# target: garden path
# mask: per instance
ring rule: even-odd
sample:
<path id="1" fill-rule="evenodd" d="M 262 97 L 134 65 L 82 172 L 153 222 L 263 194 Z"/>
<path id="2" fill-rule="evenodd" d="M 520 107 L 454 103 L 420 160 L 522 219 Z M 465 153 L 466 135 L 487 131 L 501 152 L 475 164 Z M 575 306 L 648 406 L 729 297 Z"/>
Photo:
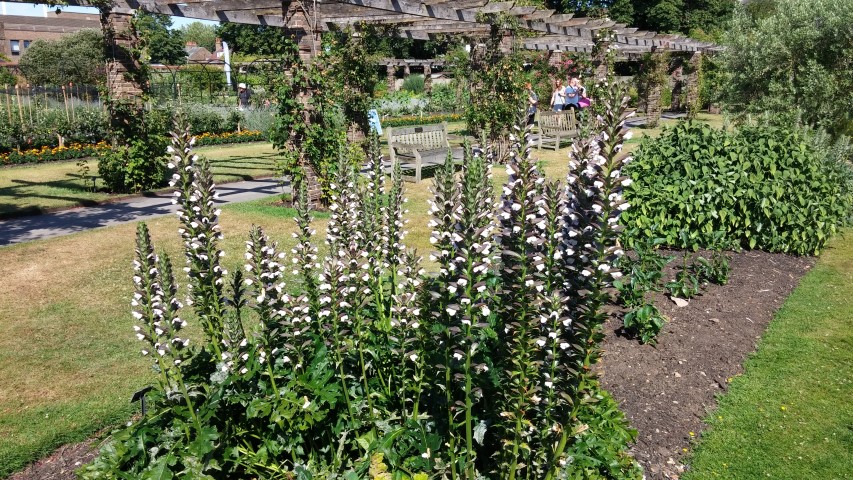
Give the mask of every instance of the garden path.
<path id="1" fill-rule="evenodd" d="M 170 191 L 143 195 L 92 207 L 82 207 L 45 214 L 0 221 L 0 247 L 31 241 L 57 237 L 95 228 L 145 220 L 174 213 L 178 207 L 170 202 L 173 196 Z M 280 185 L 278 179 L 258 179 L 217 185 L 219 197 L 217 203 L 223 204 L 248 201 L 289 192 L 289 185 Z"/>

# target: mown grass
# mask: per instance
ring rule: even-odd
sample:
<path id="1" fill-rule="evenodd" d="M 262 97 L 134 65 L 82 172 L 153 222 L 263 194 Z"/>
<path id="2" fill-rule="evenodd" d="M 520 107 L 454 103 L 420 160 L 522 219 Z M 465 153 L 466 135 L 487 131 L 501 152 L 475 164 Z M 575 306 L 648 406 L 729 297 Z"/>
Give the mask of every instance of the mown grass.
<path id="1" fill-rule="evenodd" d="M 140 346 L 133 334 L 129 305 L 132 292 L 130 277 L 134 246 L 135 224 L 130 223 L 57 238 L 0 248 L 0 356 L 0 478 L 8 475 L 65 443 L 83 440 L 101 428 L 124 422 L 138 406 L 129 404 L 131 394 L 151 381 L 150 364 L 138 354 Z M 263 226 L 270 237 L 280 242 L 281 250 L 289 254 L 295 241 L 291 234 L 296 231 L 292 210 L 276 206 L 277 197 L 224 207 L 221 222 L 225 238 L 221 246 L 227 254 L 222 263 L 231 271 L 241 267 L 245 236 L 253 224 Z M 428 202 L 431 180 L 416 184 L 406 184 L 409 235 L 406 242 L 425 256 L 429 254 Z M 181 243 L 176 231 L 179 225 L 173 215 L 148 222 L 157 249 L 169 253 L 176 264 L 182 263 Z M 564 178 L 567 170 L 566 149 L 557 152 L 544 150 L 535 153 L 550 178 Z M 313 226 L 322 234 L 327 222 L 327 215 L 319 214 Z M 499 167 L 494 170 L 494 183 L 498 185 L 507 179 L 504 169 Z M 460 127 L 451 125 L 451 132 Z"/>
<path id="2" fill-rule="evenodd" d="M 30 165 L 15 166 L 0 168 L 0 219 L 25 214 L 35 214 L 57 209 L 92 205 L 120 197 L 103 191 L 91 191 L 91 183 L 79 179 L 77 161 L 65 161 Z M 275 151 L 269 143 L 253 143 L 228 146 L 214 146 L 197 149 L 199 153 L 211 159 L 215 181 L 220 183 L 269 176 L 273 174 L 276 157 Z M 97 175 L 97 159 L 88 159 L 92 175 Z M 98 187 L 103 189 L 103 184 L 98 180 Z"/>
<path id="3" fill-rule="evenodd" d="M 732 380 L 729 392 L 721 398 L 719 409 L 708 417 L 709 428 L 696 448 L 684 480 L 725 479 L 853 479 L 853 301 L 853 230 L 848 230 L 845 237 L 835 238 L 812 271 L 808 273 L 777 314 L 762 339 L 756 353 L 746 362 L 744 374 Z"/>

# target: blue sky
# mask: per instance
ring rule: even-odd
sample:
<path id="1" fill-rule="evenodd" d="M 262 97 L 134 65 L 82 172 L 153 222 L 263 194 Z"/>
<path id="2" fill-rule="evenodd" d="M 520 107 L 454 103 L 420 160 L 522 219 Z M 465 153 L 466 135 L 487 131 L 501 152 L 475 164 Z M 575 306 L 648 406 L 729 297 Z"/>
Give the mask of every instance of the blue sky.
<path id="1" fill-rule="evenodd" d="M 40 5 L 25 3 L 20 3 L 0 2 L 0 12 L 3 12 L 2 8 L 5 7 L 5 14 L 10 15 L 17 15 L 40 16 L 44 16 L 44 5 Z M 218 25 L 218 22 L 189 19 L 178 17 L 172 17 L 173 23 L 173 28 L 179 28 L 184 25 L 197 21 L 207 24 Z M 89 7 L 62 7 L 62 11 L 90 13 L 96 13 L 97 9 Z"/>

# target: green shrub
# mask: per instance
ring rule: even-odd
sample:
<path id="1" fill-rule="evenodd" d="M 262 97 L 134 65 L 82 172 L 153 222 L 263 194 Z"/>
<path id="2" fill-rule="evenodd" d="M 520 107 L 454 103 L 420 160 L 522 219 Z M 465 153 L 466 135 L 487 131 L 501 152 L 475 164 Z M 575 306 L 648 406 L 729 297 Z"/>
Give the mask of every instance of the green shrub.
<path id="1" fill-rule="evenodd" d="M 734 132 L 719 131 L 698 123 L 681 123 L 670 129 L 665 129 L 658 139 L 644 139 L 628 169 L 635 182 L 627 190 L 627 196 L 634 207 L 626 216 L 626 224 L 633 233 L 626 237 L 629 243 L 640 236 L 664 238 L 667 245 L 682 248 L 712 248 L 717 240 L 714 232 L 722 232 L 723 239 L 733 246 L 804 255 L 818 253 L 847 217 L 852 203 L 850 189 L 845 183 L 845 167 L 839 162 L 827 162 L 811 148 L 809 139 L 800 131 L 771 127 L 746 127 Z"/>
<path id="2" fill-rule="evenodd" d="M 162 186 L 165 180 L 166 164 L 164 155 L 166 151 L 167 142 L 165 137 L 154 136 L 144 140 L 132 140 L 129 145 L 118 145 L 107 151 L 99 158 L 98 169 L 99 173 L 108 189 L 115 192 L 138 192 Z"/>
<path id="3" fill-rule="evenodd" d="M 419 74 L 410 75 L 404 79 L 401 89 L 408 92 L 415 94 L 422 94 L 424 91 L 424 76 Z"/>

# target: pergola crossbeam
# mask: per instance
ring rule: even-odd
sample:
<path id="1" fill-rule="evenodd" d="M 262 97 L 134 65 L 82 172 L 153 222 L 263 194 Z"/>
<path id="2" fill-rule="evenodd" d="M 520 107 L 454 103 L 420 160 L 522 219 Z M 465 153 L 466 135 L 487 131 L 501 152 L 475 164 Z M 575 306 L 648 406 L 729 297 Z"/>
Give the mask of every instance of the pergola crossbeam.
<path id="1" fill-rule="evenodd" d="M 428 39 L 432 35 L 444 33 L 467 33 L 481 34 L 490 31 L 490 25 L 484 22 L 483 15 L 505 14 L 516 18 L 520 27 L 541 34 L 534 39 L 522 39 L 520 43 L 526 48 L 539 50 L 546 45 L 590 45 L 601 30 L 611 29 L 619 51 L 644 52 L 655 50 L 717 52 L 722 48 L 712 43 L 698 41 L 678 35 L 660 34 L 640 30 L 605 19 L 581 18 L 568 14 L 555 14 L 554 10 L 522 5 L 516 5 L 515 1 L 477 0 L 315 0 L 304 0 L 307 8 L 317 7 L 309 17 L 311 25 L 304 28 L 315 34 L 335 26 L 339 27 L 363 23 L 398 25 L 399 35 L 407 38 Z M 287 28 L 281 9 L 290 0 L 113 0 L 115 13 L 128 13 L 141 8 L 149 12 L 203 20 Z M 67 0 L 67 5 L 92 6 L 88 0 Z M 25 0 L 11 0 L 18 3 Z"/>

